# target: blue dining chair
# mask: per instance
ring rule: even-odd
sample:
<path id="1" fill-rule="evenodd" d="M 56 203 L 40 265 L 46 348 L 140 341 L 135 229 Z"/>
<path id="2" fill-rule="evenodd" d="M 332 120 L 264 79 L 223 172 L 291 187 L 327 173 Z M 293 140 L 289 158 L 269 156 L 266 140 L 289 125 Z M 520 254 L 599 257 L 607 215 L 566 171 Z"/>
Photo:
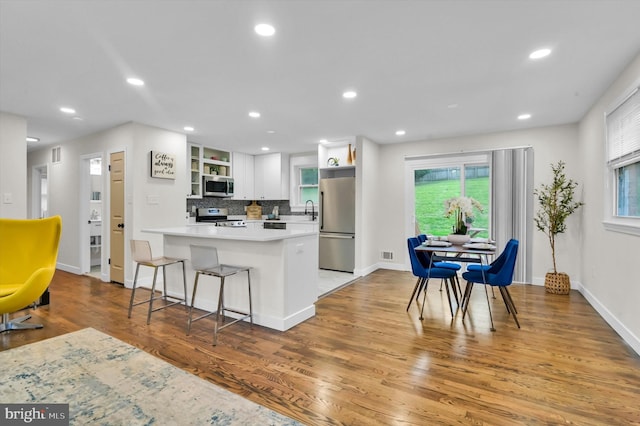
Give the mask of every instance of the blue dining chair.
<path id="1" fill-rule="evenodd" d="M 474 284 L 484 284 L 491 323 L 491 331 L 495 331 L 492 316 L 488 292 L 486 286 L 498 287 L 508 312 L 512 315 L 519 329 L 521 327 L 517 318 L 517 310 L 509 292 L 507 287 L 512 284 L 519 243 L 517 240 L 510 240 L 499 257 L 487 268 L 480 268 L 480 270 L 463 272 L 462 276 L 467 282 L 462 304 L 463 308 L 463 321 L 465 317 L 468 307 L 469 301 Z"/>
<path id="2" fill-rule="evenodd" d="M 454 290 L 454 285 L 453 278 L 457 271 L 451 269 L 431 267 L 424 267 L 418 258 L 418 252 L 414 249 L 421 244 L 416 237 L 410 237 L 407 241 L 409 255 L 412 268 L 412 273 L 418 278 L 406 309 L 408 311 L 415 295 L 417 303 L 420 291 L 424 291 L 423 302 L 419 319 L 422 320 L 427 291 L 428 280 L 432 278 L 448 280 Z M 450 294 L 449 287 L 445 286 L 449 303 L 450 310 L 453 318 L 454 312 Z"/>
<path id="3" fill-rule="evenodd" d="M 459 264 L 450 262 L 442 261 L 437 261 L 432 263 L 432 267 L 451 269 L 456 271 L 456 275 L 454 277 L 458 290 L 462 296 L 461 288 L 457 274 L 457 273 L 461 268 Z M 430 257 L 430 253 L 423 251 L 418 251 L 417 253 L 419 261 L 426 267 L 429 267 L 431 261 Z M 428 238 L 426 234 L 418 234 L 417 237 L 421 244 L 422 243 L 426 242 Z M 442 291 L 442 283 L 439 290 Z M 457 296 L 456 296 L 456 300 L 458 303 Z"/>
<path id="4" fill-rule="evenodd" d="M 486 271 L 493 266 L 499 266 L 503 264 L 506 259 L 506 255 L 508 251 L 507 248 L 511 245 L 516 244 L 517 246 L 518 241 L 514 239 L 510 239 L 507 243 L 504 250 L 502 252 L 492 263 L 487 265 L 475 264 L 471 264 L 467 266 L 467 271 L 482 271 L 482 270 Z"/>

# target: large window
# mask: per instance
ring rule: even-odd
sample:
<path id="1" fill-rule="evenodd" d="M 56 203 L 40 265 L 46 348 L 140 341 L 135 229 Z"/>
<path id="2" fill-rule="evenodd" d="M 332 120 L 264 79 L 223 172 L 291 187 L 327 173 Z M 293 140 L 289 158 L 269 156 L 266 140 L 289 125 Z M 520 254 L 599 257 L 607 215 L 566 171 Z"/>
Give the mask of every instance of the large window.
<path id="1" fill-rule="evenodd" d="M 625 225 L 640 228 L 640 87 L 636 84 L 634 89 L 606 115 L 607 157 L 607 165 L 611 184 L 609 197 L 611 201 L 608 208 L 607 215 L 612 221 L 621 220 Z"/>
<path id="2" fill-rule="evenodd" d="M 469 157 L 445 158 L 426 161 L 425 163 L 416 165 L 413 170 L 414 185 L 415 217 L 420 232 L 428 234 L 441 236 L 451 234 L 454 219 L 445 217 L 445 201 L 450 198 L 461 196 L 472 197 L 484 207 L 482 212 L 475 210 L 473 218 L 469 220 L 469 226 L 478 237 L 489 237 L 490 215 L 490 170 L 486 156 L 479 157 Z"/>

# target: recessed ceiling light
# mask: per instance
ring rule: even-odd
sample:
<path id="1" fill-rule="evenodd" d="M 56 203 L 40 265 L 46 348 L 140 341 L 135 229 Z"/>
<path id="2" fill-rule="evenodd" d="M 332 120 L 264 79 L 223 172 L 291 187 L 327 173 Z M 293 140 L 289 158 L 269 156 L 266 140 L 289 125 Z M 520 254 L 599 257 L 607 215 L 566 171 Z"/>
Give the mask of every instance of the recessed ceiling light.
<path id="1" fill-rule="evenodd" d="M 531 114 L 522 114 L 517 117 L 520 120 L 525 120 L 531 118 Z"/>
<path id="2" fill-rule="evenodd" d="M 27 136 L 26 139 L 27 142 L 37 142 L 41 139 L 35 137 L 31 137 Z"/>
<path id="3" fill-rule="evenodd" d="M 398 130 L 394 133 L 398 136 L 402 136 L 406 134 L 406 131 L 404 130 Z"/>
<path id="4" fill-rule="evenodd" d="M 258 118 L 262 115 L 260 113 L 255 111 L 250 111 L 248 115 L 252 118 Z"/>
<path id="5" fill-rule="evenodd" d="M 194 127 L 189 126 L 185 126 L 183 129 L 186 131 L 191 132 L 193 132 L 195 130 Z"/>
<path id="6" fill-rule="evenodd" d="M 255 32 L 259 35 L 262 36 L 268 37 L 269 36 L 273 36 L 275 33 L 275 29 L 272 25 L 262 23 L 264 24 L 259 24 L 254 27 Z"/>
<path id="7" fill-rule="evenodd" d="M 457 103 L 454 103 L 447 105 L 447 108 L 450 109 L 454 109 L 458 107 L 459 105 Z"/>
<path id="8" fill-rule="evenodd" d="M 264 146 L 266 147 L 262 147 L 261 150 L 264 151 L 269 151 L 270 149 L 271 148 Z"/>
<path id="9" fill-rule="evenodd" d="M 271 134 L 273 134 L 277 132 L 274 130 L 267 130 L 266 133 Z"/>
<path id="10" fill-rule="evenodd" d="M 551 49 L 545 48 L 534 51 L 529 56 L 530 59 L 538 59 L 543 58 L 547 56 L 551 53 Z"/>
<path id="11" fill-rule="evenodd" d="M 74 114 L 76 113 L 75 109 L 68 107 L 62 107 L 61 106 L 60 111 L 67 114 Z"/>
<path id="12" fill-rule="evenodd" d="M 80 116 L 75 116 L 71 118 L 74 120 L 79 121 L 83 121 L 83 118 L 79 117 Z"/>
<path id="13" fill-rule="evenodd" d="M 341 95 L 345 98 L 348 99 L 352 99 L 356 97 L 357 95 L 358 94 L 354 91 L 346 91 Z"/>
<path id="14" fill-rule="evenodd" d="M 136 86 L 142 86 L 145 84 L 143 80 L 136 78 L 127 78 L 126 82 L 127 81 L 130 84 Z"/>

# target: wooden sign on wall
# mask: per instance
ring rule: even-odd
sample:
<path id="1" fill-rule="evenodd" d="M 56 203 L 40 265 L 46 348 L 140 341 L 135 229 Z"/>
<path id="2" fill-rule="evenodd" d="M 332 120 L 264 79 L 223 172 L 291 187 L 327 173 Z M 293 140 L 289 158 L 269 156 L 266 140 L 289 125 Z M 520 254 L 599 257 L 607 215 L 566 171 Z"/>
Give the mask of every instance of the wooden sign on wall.
<path id="1" fill-rule="evenodd" d="M 150 169 L 151 173 L 151 177 L 157 178 L 170 179 L 175 179 L 176 169 L 176 165 L 175 156 L 170 154 L 155 151 L 151 151 L 150 154 L 151 160 Z"/>

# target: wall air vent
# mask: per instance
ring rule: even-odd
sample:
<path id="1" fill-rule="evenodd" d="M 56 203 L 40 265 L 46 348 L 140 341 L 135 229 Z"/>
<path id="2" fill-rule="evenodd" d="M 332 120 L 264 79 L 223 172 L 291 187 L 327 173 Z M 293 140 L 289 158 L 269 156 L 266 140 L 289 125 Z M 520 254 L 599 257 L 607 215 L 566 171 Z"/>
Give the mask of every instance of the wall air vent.
<path id="1" fill-rule="evenodd" d="M 51 162 L 55 164 L 56 163 L 60 163 L 61 161 L 61 147 L 59 146 L 57 147 L 52 148 L 51 155 Z"/>
<path id="2" fill-rule="evenodd" d="M 393 257 L 393 252 L 389 251 L 382 251 L 380 255 L 380 258 L 383 260 L 393 260 L 394 256 Z"/>

